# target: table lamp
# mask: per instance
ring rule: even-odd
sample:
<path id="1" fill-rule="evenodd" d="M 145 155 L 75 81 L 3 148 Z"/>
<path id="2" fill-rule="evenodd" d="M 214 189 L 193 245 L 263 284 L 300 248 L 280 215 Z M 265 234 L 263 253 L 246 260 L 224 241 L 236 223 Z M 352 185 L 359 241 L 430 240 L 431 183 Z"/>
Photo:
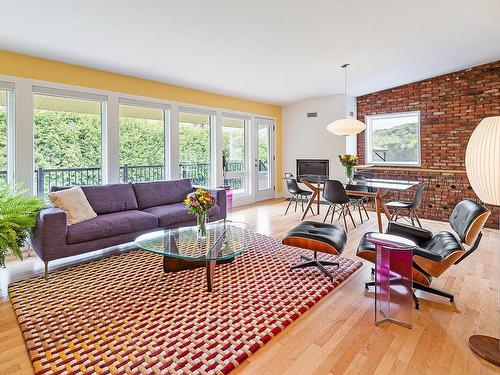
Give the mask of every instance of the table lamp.
<path id="1" fill-rule="evenodd" d="M 500 205 L 500 116 L 486 117 L 480 122 L 472 134 L 467 146 L 465 160 L 467 176 L 474 191 L 482 202 L 493 205 Z M 469 338 L 469 344 L 472 350 L 481 357 L 495 365 L 500 366 L 500 342 L 498 338 L 482 335 L 474 335 Z"/>

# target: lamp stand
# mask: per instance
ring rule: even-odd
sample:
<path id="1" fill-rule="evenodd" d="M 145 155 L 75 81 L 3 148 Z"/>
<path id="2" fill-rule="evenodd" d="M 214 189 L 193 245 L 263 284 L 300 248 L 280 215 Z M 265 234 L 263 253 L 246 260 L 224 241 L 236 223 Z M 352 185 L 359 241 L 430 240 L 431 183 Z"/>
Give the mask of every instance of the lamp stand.
<path id="1" fill-rule="evenodd" d="M 491 363 L 495 364 L 496 366 L 500 366 L 500 339 L 489 336 L 481 335 L 473 335 L 469 337 L 469 345 L 472 351 L 476 353 L 477 355 Z"/>

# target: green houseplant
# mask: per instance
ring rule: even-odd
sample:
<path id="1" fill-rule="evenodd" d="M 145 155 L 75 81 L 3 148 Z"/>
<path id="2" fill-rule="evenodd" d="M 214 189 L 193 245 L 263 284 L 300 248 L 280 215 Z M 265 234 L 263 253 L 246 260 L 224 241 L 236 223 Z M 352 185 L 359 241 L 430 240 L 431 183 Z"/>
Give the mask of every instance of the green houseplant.
<path id="1" fill-rule="evenodd" d="M 0 188 L 0 267 L 5 267 L 5 257 L 9 254 L 13 254 L 20 259 L 22 259 L 22 253 L 21 248 L 26 242 L 31 230 L 36 224 L 36 216 L 43 206 L 42 202 L 39 198 L 27 195 L 25 191 L 16 189 L 12 191 L 8 187 Z"/>

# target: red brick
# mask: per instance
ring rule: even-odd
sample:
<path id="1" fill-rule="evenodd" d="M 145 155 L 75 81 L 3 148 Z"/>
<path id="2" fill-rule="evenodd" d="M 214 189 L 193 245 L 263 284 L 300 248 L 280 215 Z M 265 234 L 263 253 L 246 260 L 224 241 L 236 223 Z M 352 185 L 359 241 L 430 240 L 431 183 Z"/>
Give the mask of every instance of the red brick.
<path id="1" fill-rule="evenodd" d="M 491 63 L 382 91 L 358 97 L 357 102 L 358 119 L 364 122 L 367 115 L 419 110 L 421 114 L 421 145 L 422 169 L 441 169 L 464 170 L 466 145 L 474 129 L 483 118 L 494 115 L 500 115 L 500 61 Z M 446 221 L 455 203 L 459 200 L 465 198 L 477 199 L 472 190 L 467 188 L 469 183 L 466 176 L 462 176 L 464 185 L 459 189 L 451 189 L 443 183 L 438 187 L 427 187 L 427 202 L 439 202 L 439 207 L 422 207 L 421 217 Z M 358 153 L 363 164 L 365 153 L 364 147 L 365 136 L 362 132 L 357 138 Z M 499 223 L 499 211 L 496 207 L 487 225 L 498 229 Z M 428 174 L 419 173 L 417 168 L 410 173 L 413 179 L 429 179 Z M 380 177 L 390 177 L 389 173 L 378 172 Z M 445 177 L 441 176 L 438 180 L 445 181 Z"/>

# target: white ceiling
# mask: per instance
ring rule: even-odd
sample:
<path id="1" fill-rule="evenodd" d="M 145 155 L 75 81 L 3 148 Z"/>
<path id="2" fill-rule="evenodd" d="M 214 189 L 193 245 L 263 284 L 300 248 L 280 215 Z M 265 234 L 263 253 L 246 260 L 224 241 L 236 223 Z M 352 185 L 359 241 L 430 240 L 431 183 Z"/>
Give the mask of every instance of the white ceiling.
<path id="1" fill-rule="evenodd" d="M 500 59 L 500 0 L 492 0 L 245 0 L 21 0 L 0 0 L 0 49 L 8 50 L 238 97 L 278 104 L 285 104 L 309 98 L 325 96 L 343 92 L 343 75 L 339 65 L 350 62 L 350 94 L 360 95 L 475 65 Z"/>

